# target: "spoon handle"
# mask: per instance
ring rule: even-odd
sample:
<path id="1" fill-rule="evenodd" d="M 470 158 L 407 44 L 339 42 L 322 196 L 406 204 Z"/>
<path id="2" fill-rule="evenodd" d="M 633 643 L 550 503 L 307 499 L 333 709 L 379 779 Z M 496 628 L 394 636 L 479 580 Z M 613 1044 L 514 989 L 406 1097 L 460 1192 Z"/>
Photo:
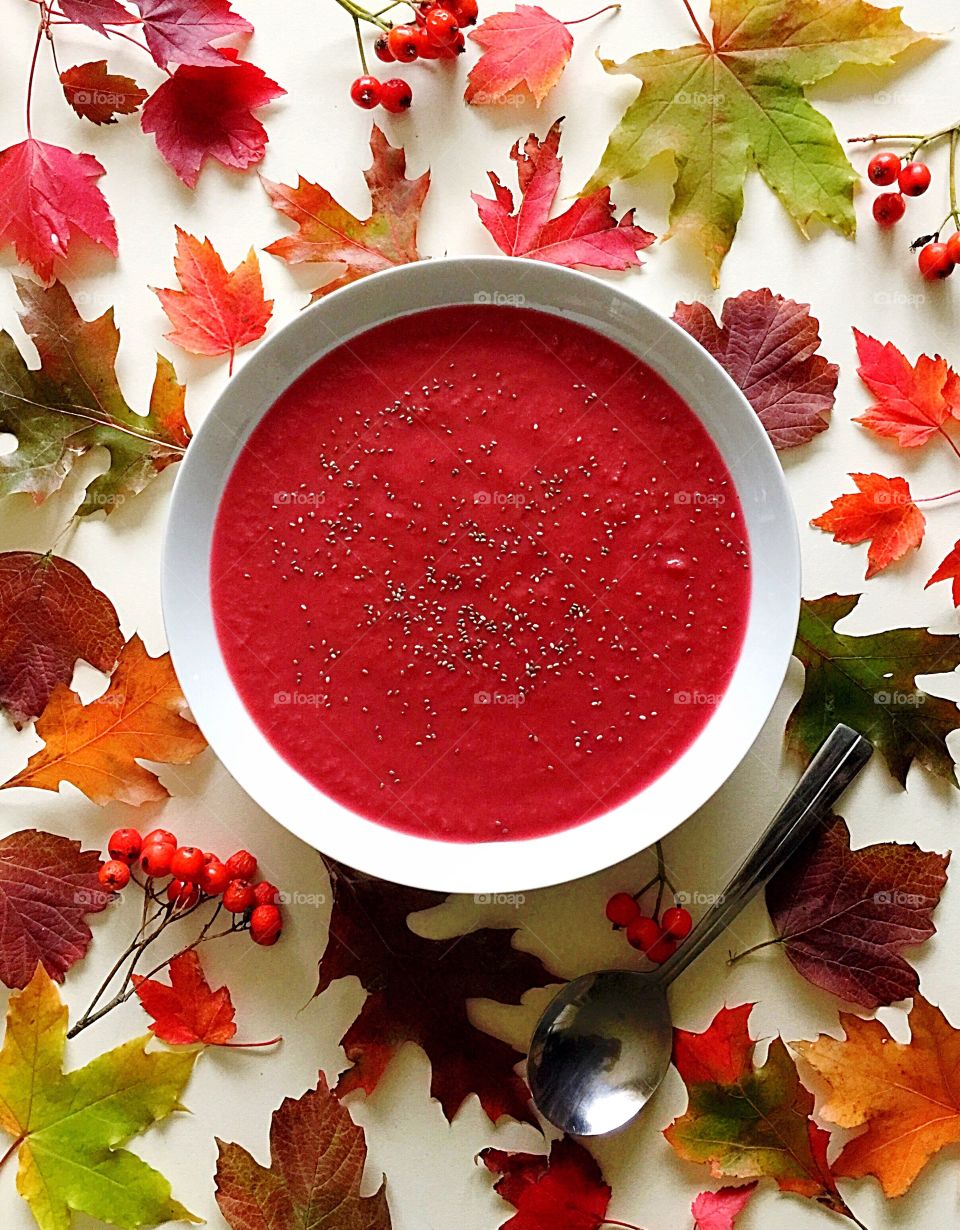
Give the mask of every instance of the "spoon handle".
<path id="1" fill-rule="evenodd" d="M 868 761 L 872 753 L 872 744 L 849 727 L 838 724 L 821 746 L 807 768 L 729 884 L 672 957 L 663 964 L 655 976 L 661 985 L 669 985 L 720 933 L 802 844 L 814 827 L 826 817 L 831 807 Z"/>

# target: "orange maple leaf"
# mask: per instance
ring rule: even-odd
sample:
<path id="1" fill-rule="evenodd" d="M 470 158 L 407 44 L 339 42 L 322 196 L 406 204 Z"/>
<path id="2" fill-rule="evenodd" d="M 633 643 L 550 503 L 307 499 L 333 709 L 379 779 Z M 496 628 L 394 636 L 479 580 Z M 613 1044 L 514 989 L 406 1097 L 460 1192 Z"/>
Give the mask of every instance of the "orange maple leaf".
<path id="1" fill-rule="evenodd" d="M 502 104 L 506 100 L 532 96 L 538 106 L 559 80 L 571 56 L 574 40 L 564 23 L 537 5 L 518 5 L 514 12 L 498 12 L 485 19 L 469 37 L 483 48 L 483 52 L 469 73 L 465 100 L 474 105 Z"/>
<path id="2" fill-rule="evenodd" d="M 940 356 L 930 357 L 922 354 L 914 366 L 892 342 L 884 344 L 854 329 L 860 365 L 858 369 L 861 379 L 878 401 L 855 420 L 879 435 L 894 439 L 903 447 L 917 447 L 927 443 L 934 434 L 942 434 L 954 446 L 944 429 L 944 423 L 952 417 L 960 417 L 960 378 Z"/>
<path id="3" fill-rule="evenodd" d="M 836 542 L 854 544 L 869 541 L 867 580 L 922 543 L 925 526 L 925 517 L 912 498 L 908 483 L 901 477 L 888 478 L 878 474 L 852 473 L 851 477 L 859 489 L 858 493 L 842 495 L 833 501 L 829 510 L 810 522 L 812 526 L 833 534 Z"/>
<path id="4" fill-rule="evenodd" d="M 31 787 L 56 791 L 63 780 L 73 784 L 92 801 L 102 805 L 115 800 L 137 806 L 145 802 L 165 799 L 169 794 L 156 775 L 138 763 L 138 758 L 168 764 L 187 764 L 206 747 L 206 740 L 196 725 L 182 716 L 185 703 L 168 654 L 150 658 L 140 638 L 135 635 L 125 646 L 106 693 L 85 706 L 66 685 L 58 684 L 35 728 L 46 745 L 33 755 L 21 772 L 0 787 Z"/>
<path id="5" fill-rule="evenodd" d="M 873 1174 L 880 1182 L 887 1198 L 904 1194 L 930 1158 L 946 1145 L 960 1141 L 960 1031 L 951 1026 L 941 1011 L 917 995 L 910 1013 L 911 1042 L 897 1043 L 879 1021 L 840 1014 L 846 1038 L 839 1040 L 823 1034 L 814 1042 L 804 1041 L 791 1044 L 828 1085 L 828 1099 L 821 1109 L 822 1118 L 841 1127 L 867 1129 L 845 1145 L 832 1169 L 837 1177 L 857 1178 Z"/>
<path id="6" fill-rule="evenodd" d="M 960 608 L 960 541 L 958 541 L 926 583 L 925 588 L 935 583 L 947 580 L 952 580 L 952 599 L 955 606 Z"/>
<path id="7" fill-rule="evenodd" d="M 211 356 L 230 354 L 229 369 L 231 374 L 236 350 L 262 337 L 273 311 L 273 301 L 265 299 L 259 263 L 253 248 L 236 268 L 228 273 L 220 256 L 208 239 L 200 240 L 177 227 L 177 251 L 173 262 L 182 290 L 152 288 L 174 328 L 164 336 L 190 353 Z"/>
<path id="8" fill-rule="evenodd" d="M 187 950 L 174 957 L 169 964 L 170 985 L 142 975 L 133 975 L 133 983 L 142 1006 L 153 1021 L 149 1028 L 157 1037 L 171 1045 L 207 1044 L 224 1046 L 236 1035 L 235 1012 L 229 990 L 225 986 L 214 991 L 206 980 L 196 950 Z"/>

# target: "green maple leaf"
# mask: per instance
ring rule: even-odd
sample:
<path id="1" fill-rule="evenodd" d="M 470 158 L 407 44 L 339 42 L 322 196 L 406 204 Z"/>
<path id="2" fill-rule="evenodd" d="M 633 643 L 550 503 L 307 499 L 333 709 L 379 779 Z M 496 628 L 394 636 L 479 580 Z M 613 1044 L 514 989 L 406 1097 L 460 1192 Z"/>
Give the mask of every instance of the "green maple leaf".
<path id="1" fill-rule="evenodd" d="M 659 154 L 670 151 L 677 166 L 669 234 L 689 233 L 702 245 L 716 284 L 720 264 L 730 248 L 743 207 L 743 186 L 748 170 L 755 165 L 804 233 L 811 220 L 820 219 L 848 236 L 854 234 L 853 185 L 858 178 L 846 157 L 829 121 L 805 99 L 804 87 L 829 77 L 843 64 L 889 65 L 895 55 L 926 37 L 903 24 L 899 8 L 879 9 L 861 0 L 711 0 L 712 38 L 679 48 L 641 53 L 620 64 L 603 60 L 607 72 L 633 75 L 643 80 L 642 90 L 612 133 L 599 168 L 585 188 L 584 194 L 639 173 Z"/>
<path id="2" fill-rule="evenodd" d="M 181 1108 L 178 1098 L 190 1075 L 197 1053 L 145 1052 L 150 1036 L 129 1041 L 97 1058 L 78 1071 L 62 1072 L 68 1014 L 56 987 L 40 965 L 27 987 L 10 1000 L 4 1044 L 0 1054 L 0 1129 L 15 1138 L 6 1156 L 19 1152 L 18 1192 L 28 1203 L 41 1230 L 70 1230 L 73 1212 L 84 1213 L 127 1230 L 172 1220 L 200 1221 L 170 1196 L 170 1185 L 164 1177 L 121 1146 L 156 1121 Z"/>
<path id="3" fill-rule="evenodd" d="M 845 722 L 867 737 L 884 756 L 893 775 L 904 786 L 911 763 L 916 760 L 928 770 L 958 786 L 955 765 L 946 744 L 946 736 L 960 726 L 960 712 L 955 702 L 925 693 L 916 683 L 916 676 L 954 671 L 960 663 L 960 636 L 929 633 L 925 628 L 901 628 L 860 637 L 836 631 L 835 625 L 857 607 L 859 595 L 831 595 L 802 603 L 795 653 L 806 669 L 803 692 L 786 725 L 786 744 L 807 762 L 836 723 Z"/>
<path id="4" fill-rule="evenodd" d="M 29 368 L 9 334 L 0 331 L 0 431 L 15 436 L 17 448 L 0 456 L 0 495 L 29 491 L 38 502 L 60 488 L 75 459 L 99 445 L 109 452 L 109 469 L 89 484 L 78 513 L 83 516 L 103 508 L 107 513 L 144 488 L 153 476 L 182 457 L 191 435 L 183 413 L 184 392 L 169 361 L 159 355 L 148 414 L 138 414 L 126 403 L 114 370 L 120 338 L 111 309 L 93 321 L 84 321 L 65 287 L 58 282 L 45 289 L 27 280 L 15 279 L 23 307 L 23 325 L 40 355 L 40 369 Z"/>

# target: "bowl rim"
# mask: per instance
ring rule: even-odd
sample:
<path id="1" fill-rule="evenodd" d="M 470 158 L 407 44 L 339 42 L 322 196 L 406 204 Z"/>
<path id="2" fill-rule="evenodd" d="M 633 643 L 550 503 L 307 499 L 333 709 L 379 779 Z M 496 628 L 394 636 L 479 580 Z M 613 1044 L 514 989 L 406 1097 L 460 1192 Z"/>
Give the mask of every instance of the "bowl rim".
<path id="1" fill-rule="evenodd" d="M 161 601 L 170 654 L 189 708 L 227 772 L 268 815 L 313 847 L 349 865 L 382 878 L 420 888 L 473 893 L 483 900 L 581 878 L 621 861 L 666 835 L 700 808 L 728 780 L 748 752 L 774 707 L 793 651 L 801 597 L 799 530 L 780 461 L 752 406 L 722 366 L 680 326 L 606 280 L 544 262 L 505 256 L 468 256 L 426 260 L 380 271 L 347 285 L 313 303 L 262 343 L 235 371 L 201 425 L 177 470 L 162 547 Z M 210 545 L 220 495 L 244 441 L 283 390 L 330 349 L 388 319 L 454 303 L 517 301 L 527 307 L 575 319 L 625 345 L 676 387 L 707 430 L 734 476 L 750 454 L 759 479 L 755 490 L 735 481 L 751 546 L 751 598 L 746 635 L 732 679 L 708 721 L 684 753 L 655 780 L 625 802 L 585 823 L 544 836 L 488 842 L 441 841 L 392 829 L 349 810 L 299 775 L 259 730 L 232 683 L 216 639 L 209 585 Z M 758 592 L 758 563 L 773 566 L 765 579 L 776 593 Z M 708 403 L 696 404 L 682 388 L 707 392 L 726 417 Z M 338 322 L 360 318 L 361 324 L 338 332 Z M 766 545 L 755 555 L 758 526 Z M 318 808 L 329 821 L 319 826 L 313 814 Z"/>

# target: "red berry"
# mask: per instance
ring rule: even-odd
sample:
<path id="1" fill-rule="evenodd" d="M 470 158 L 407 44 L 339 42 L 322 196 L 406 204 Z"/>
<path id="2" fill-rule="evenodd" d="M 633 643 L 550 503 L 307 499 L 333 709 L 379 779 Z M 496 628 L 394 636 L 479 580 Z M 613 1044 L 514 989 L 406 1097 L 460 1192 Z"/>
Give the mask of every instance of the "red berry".
<path id="1" fill-rule="evenodd" d="M 649 959 L 656 964 L 661 964 L 674 954 L 678 945 L 676 939 L 671 936 L 664 934 L 652 945 L 646 949 L 646 954 Z"/>
<path id="2" fill-rule="evenodd" d="M 129 883 L 131 875 L 129 865 L 124 861 L 112 859 L 102 864 L 98 873 L 98 877 L 102 886 L 111 891 L 120 891 Z"/>
<path id="3" fill-rule="evenodd" d="M 905 210 L 905 204 L 903 196 L 898 192 L 891 192 L 878 195 L 874 200 L 872 209 L 873 215 L 878 224 L 882 226 L 889 226 L 894 224 L 903 217 Z"/>
<path id="4" fill-rule="evenodd" d="M 280 894 L 278 889 L 271 883 L 267 881 L 262 881 L 254 886 L 254 902 L 256 906 L 265 905 L 277 905 L 279 902 Z"/>
<path id="5" fill-rule="evenodd" d="M 140 855 L 140 866 L 149 877 L 162 877 L 169 874 L 176 847 L 168 843 L 158 842 L 145 842 Z"/>
<path id="6" fill-rule="evenodd" d="M 625 927 L 640 914 L 640 908 L 636 901 L 629 893 L 619 892 L 610 897 L 606 905 L 605 911 L 607 919 L 616 927 L 620 928 Z"/>
<path id="7" fill-rule="evenodd" d="M 396 114 L 408 110 L 412 102 L 413 94 L 411 86 L 404 79 L 394 78 L 384 82 L 382 89 L 382 105 L 388 112 Z"/>
<path id="8" fill-rule="evenodd" d="M 142 848 L 142 840 L 138 830 L 131 828 L 122 828 L 115 831 L 111 836 L 108 843 L 108 851 L 111 859 L 131 865 L 138 857 Z"/>
<path id="9" fill-rule="evenodd" d="M 180 880 L 193 882 L 197 880 L 205 865 L 204 854 L 199 848 L 182 846 L 176 849 L 171 860 L 170 871 L 173 876 Z"/>
<path id="10" fill-rule="evenodd" d="M 948 253 L 955 265 L 960 263 L 960 231 L 956 231 L 947 242 L 947 247 Z"/>
<path id="11" fill-rule="evenodd" d="M 940 242 L 933 242 L 926 245 L 921 251 L 918 259 L 919 269 L 924 278 L 931 281 L 945 278 L 952 274 L 954 267 L 954 262 L 950 257 L 948 245 Z"/>
<path id="12" fill-rule="evenodd" d="M 389 46 L 388 40 L 386 34 L 380 34 L 375 41 L 374 46 L 375 53 L 378 59 L 385 63 L 391 63 L 395 61 L 395 57 Z"/>
<path id="13" fill-rule="evenodd" d="M 254 942 L 262 946 L 272 946 L 280 937 L 282 930 L 282 916 L 277 906 L 270 904 L 263 904 L 257 906 L 252 912 L 250 920 L 250 934 Z"/>
<path id="14" fill-rule="evenodd" d="M 209 896 L 219 896 L 230 881 L 230 876 L 225 864 L 218 859 L 214 858 L 204 865 L 197 880 L 202 891 Z"/>
<path id="15" fill-rule="evenodd" d="M 441 53 L 441 47 L 436 41 L 432 39 L 425 27 L 421 26 L 414 29 L 414 40 L 416 45 L 418 57 L 422 59 L 437 59 Z"/>
<path id="16" fill-rule="evenodd" d="M 902 164 L 899 156 L 889 152 L 882 152 L 875 155 L 868 164 L 867 173 L 868 177 L 872 183 L 878 186 L 888 186 L 895 182 L 901 169 Z"/>
<path id="17" fill-rule="evenodd" d="M 451 8 L 455 14 L 460 27 L 472 25 L 476 22 L 478 14 L 478 7 L 477 0 L 455 0 Z"/>
<path id="18" fill-rule="evenodd" d="M 175 848 L 179 844 L 175 835 L 167 830 L 160 829 L 156 829 L 145 835 L 143 839 L 143 847 L 149 844 L 158 843 L 166 845 L 171 845 Z"/>
<path id="19" fill-rule="evenodd" d="M 662 938 L 662 931 L 659 924 L 653 918 L 639 914 L 627 925 L 626 936 L 629 943 L 635 948 L 641 951 L 646 952 Z"/>
<path id="20" fill-rule="evenodd" d="M 425 20 L 425 27 L 429 35 L 437 42 L 445 45 L 451 43 L 459 31 L 456 15 L 447 8 L 439 6 L 431 9 L 427 12 Z"/>
<path id="21" fill-rule="evenodd" d="M 355 104 L 364 109 L 371 109 L 379 105 L 381 94 L 381 88 L 379 80 L 372 75 L 364 74 L 355 79 L 350 88 L 350 95 Z"/>
<path id="22" fill-rule="evenodd" d="M 256 875 L 258 866 L 256 858 L 246 850 L 240 850 L 231 855 L 226 862 L 226 867 L 231 879 L 245 880 L 252 881 Z"/>
<path id="23" fill-rule="evenodd" d="M 905 196 L 916 197 L 922 195 L 929 187 L 931 180 L 931 174 L 928 166 L 920 162 L 907 162 L 900 171 L 898 177 L 898 183 L 901 191 Z"/>
<path id="24" fill-rule="evenodd" d="M 664 911 L 661 921 L 664 932 L 672 938 L 679 941 L 685 938 L 690 932 L 692 928 L 692 918 L 690 912 L 682 907 L 673 906 Z"/>
<path id="25" fill-rule="evenodd" d="M 172 879 L 167 888 L 167 895 L 168 901 L 180 908 L 187 908 L 196 904 L 199 899 L 200 891 L 196 883 L 188 882 L 177 879 Z"/>
<path id="26" fill-rule="evenodd" d="M 395 59 L 403 63 L 411 63 L 418 57 L 419 51 L 415 27 L 405 24 L 401 24 L 391 29 L 387 35 L 388 46 Z"/>
<path id="27" fill-rule="evenodd" d="M 223 892 L 223 905 L 229 912 L 237 914 L 243 913 L 254 904 L 254 891 L 252 886 L 248 881 L 241 879 L 233 879 L 227 885 Z"/>

